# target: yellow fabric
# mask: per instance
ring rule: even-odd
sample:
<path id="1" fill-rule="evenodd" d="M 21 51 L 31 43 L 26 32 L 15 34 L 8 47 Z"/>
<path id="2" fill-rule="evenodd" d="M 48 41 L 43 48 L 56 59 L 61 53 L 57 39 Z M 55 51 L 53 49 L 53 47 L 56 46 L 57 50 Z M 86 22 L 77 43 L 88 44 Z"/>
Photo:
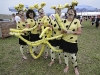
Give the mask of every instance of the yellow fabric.
<path id="1" fill-rule="evenodd" d="M 17 25 L 17 29 L 21 30 L 25 28 L 26 26 L 25 22 L 19 21 L 18 21 Z"/>
<path id="2" fill-rule="evenodd" d="M 42 18 L 39 18 L 37 20 L 39 24 L 41 22 Z"/>
<path id="3" fill-rule="evenodd" d="M 44 21 L 44 26 L 42 26 L 42 31 L 46 28 L 44 27 L 48 27 L 46 26 L 51 25 L 51 18 L 50 18 L 46 16 L 46 19 Z M 50 32 L 49 30 L 45 33 L 46 35 L 50 34 Z M 51 36 L 46 36 L 48 37 L 52 36 L 50 35 Z"/>
<path id="4" fill-rule="evenodd" d="M 26 28 L 26 22 L 18 21 L 17 25 L 17 29 L 22 30 Z M 26 32 L 25 31 L 25 35 L 28 35 L 30 33 Z"/>
<path id="5" fill-rule="evenodd" d="M 52 33 L 53 37 L 60 35 L 61 35 L 61 28 L 59 24 L 58 24 L 56 20 L 54 20 L 52 21 L 53 31 L 52 30 L 53 34 Z M 56 38 L 59 39 L 61 38 Z"/>
<path id="6" fill-rule="evenodd" d="M 12 31 L 10 29 L 10 34 L 13 35 L 14 35 L 22 40 L 27 43 L 30 47 L 30 53 L 34 59 L 36 59 L 40 57 L 44 49 L 44 47 L 46 44 L 54 51 L 58 52 L 62 52 L 62 50 L 58 49 L 60 50 L 57 50 L 52 46 L 51 45 L 46 38 L 44 40 L 43 38 L 40 40 L 35 42 L 31 42 L 25 39 L 21 36 L 20 37 L 20 33 L 15 31 L 17 30 L 16 29 Z M 36 46 L 40 44 L 41 44 L 44 43 L 41 50 L 40 49 L 40 54 L 39 52 L 38 56 L 35 56 L 32 49 L 32 46 Z M 51 25 L 51 24 L 50 20 L 47 16 L 44 21 L 43 19 L 43 23 L 44 23 L 42 27 L 44 28 L 42 29 L 46 29 L 45 28 L 44 26 L 48 27 L 46 26 Z M 29 19 L 27 19 L 26 26 L 27 24 L 30 25 L 30 29 L 35 23 L 33 20 Z M 43 36 L 48 36 L 49 33 L 50 35 L 51 31 L 50 29 L 47 34 L 47 31 L 46 34 Z M 51 39 L 59 37 L 57 36 L 58 37 L 54 37 Z M 38 25 L 37 22 L 36 24 Z M 62 36 L 61 34 L 60 36 Z M 50 39 L 49 37 L 48 39 Z M 41 21 L 42 21 L 42 20 L 41 19 Z M 43 30 L 43 31 L 44 31 L 44 30 Z"/>
<path id="7" fill-rule="evenodd" d="M 75 43 L 77 43 L 77 40 L 78 36 L 73 34 L 64 34 L 63 39 L 64 40 L 68 42 Z M 69 29 L 67 30 L 76 31 L 77 29 L 77 28 L 81 27 L 80 21 L 78 19 L 74 19 Z M 62 21 L 64 22 L 64 26 L 66 29 L 66 31 L 71 22 L 67 20 Z"/>
<path id="8" fill-rule="evenodd" d="M 51 18 L 47 17 L 49 16 L 45 16 L 42 18 L 39 18 L 38 20 L 38 24 L 41 24 L 41 21 L 43 24 L 44 23 L 41 27 L 42 31 L 40 32 L 43 32 L 45 28 L 49 25 L 51 25 Z M 46 35 L 50 34 L 50 31 L 47 31 L 44 36 L 46 39 L 46 37 L 50 37 L 52 35 L 48 36 Z M 44 18 L 43 23 L 42 21 L 43 18 L 45 17 L 45 20 Z"/>
<path id="9" fill-rule="evenodd" d="M 47 16 L 43 16 L 45 17 L 43 24 L 44 22 L 43 26 L 45 27 L 43 28 L 44 30 L 46 26 L 47 27 L 49 25 L 51 25 L 50 20 L 52 19 Z M 39 18 L 38 20 L 38 24 L 41 24 L 43 18 Z"/>
<path id="10" fill-rule="evenodd" d="M 42 18 L 38 18 L 37 21 L 39 26 L 41 23 Z M 40 30 L 39 33 L 40 35 Z"/>
<path id="11" fill-rule="evenodd" d="M 38 26 L 38 22 L 33 19 L 27 19 L 26 25 L 27 23 L 30 27 L 31 28 L 35 26 L 36 26 L 38 27 L 30 32 L 33 34 L 39 34 Z"/>

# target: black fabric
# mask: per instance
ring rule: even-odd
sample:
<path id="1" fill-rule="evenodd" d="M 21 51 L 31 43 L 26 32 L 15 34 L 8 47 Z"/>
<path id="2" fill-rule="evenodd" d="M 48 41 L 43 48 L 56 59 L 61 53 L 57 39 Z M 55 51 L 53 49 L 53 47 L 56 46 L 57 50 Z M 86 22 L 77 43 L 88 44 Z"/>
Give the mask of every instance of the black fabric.
<path id="1" fill-rule="evenodd" d="M 60 48 L 63 49 L 63 52 L 73 53 L 77 53 L 78 52 L 78 48 L 77 43 L 73 43 L 67 42 L 66 41 L 62 39 L 61 42 L 60 46 L 61 44 Z"/>
<path id="2" fill-rule="evenodd" d="M 92 22 L 95 22 L 95 18 L 92 18 Z"/>
<path id="3" fill-rule="evenodd" d="M 30 40 L 31 42 L 40 40 L 39 35 L 40 34 L 30 34 Z"/>
<path id="4" fill-rule="evenodd" d="M 56 39 L 52 40 L 49 40 L 49 42 L 51 45 L 57 47 L 55 46 L 60 46 L 61 42 L 61 40 L 57 40 Z"/>
<path id="5" fill-rule="evenodd" d="M 100 18 L 97 18 L 96 21 L 96 28 L 100 27 L 99 26 Z"/>
<path id="6" fill-rule="evenodd" d="M 27 45 L 24 41 L 19 38 L 19 44 L 22 45 Z M 24 38 L 24 39 L 29 40 L 29 35 L 27 36 L 20 35 Z"/>
<path id="7" fill-rule="evenodd" d="M 92 22 L 92 25 L 94 25 L 94 22 Z"/>

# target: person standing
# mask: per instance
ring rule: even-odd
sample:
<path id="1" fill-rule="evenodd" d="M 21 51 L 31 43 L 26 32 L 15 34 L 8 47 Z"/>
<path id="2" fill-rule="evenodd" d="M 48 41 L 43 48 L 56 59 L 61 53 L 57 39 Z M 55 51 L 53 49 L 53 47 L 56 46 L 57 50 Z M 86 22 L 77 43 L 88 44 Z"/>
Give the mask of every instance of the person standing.
<path id="1" fill-rule="evenodd" d="M 41 34 L 46 27 L 50 27 L 50 29 L 52 29 L 51 26 L 51 19 L 46 15 L 45 14 L 43 7 L 47 4 L 45 3 L 41 3 L 39 8 L 36 8 L 38 11 L 39 16 L 37 20 L 38 20 L 39 29 L 40 33 Z M 48 53 L 49 48 L 50 49 L 48 45 L 45 45 L 45 47 L 44 51 L 45 49 L 44 53 L 44 57 L 46 60 L 49 54 Z M 50 31 L 47 31 L 43 36 L 43 38 L 48 38 L 51 37 L 46 35 L 48 35 Z M 41 21 L 44 19 L 44 22 Z M 37 5 L 39 4 L 35 5 L 35 6 L 39 6 Z M 44 18 L 45 16 L 45 20 Z M 40 39 L 42 39 L 41 37 Z M 42 5 L 43 5 L 43 6 L 42 7 Z M 44 24 L 45 23 L 47 24 Z"/>
<path id="2" fill-rule="evenodd" d="M 20 17 L 19 13 L 16 13 L 15 20 L 17 24 L 18 22 L 19 20 L 20 22 Z"/>
<path id="3" fill-rule="evenodd" d="M 55 17 L 55 15 L 53 19 L 52 22 L 53 20 L 52 25 L 52 33 L 53 31 L 52 36 L 53 37 L 61 35 L 61 28 L 58 22 Z M 57 38 L 59 39 L 50 40 L 49 42 L 55 49 L 59 49 L 60 47 L 61 42 L 61 38 Z M 60 7 L 54 7 L 56 8 L 55 10 L 53 5 L 52 7 L 55 11 L 56 12 L 54 13 L 59 15 L 61 20 L 62 20 L 61 15 L 62 5 L 57 5 Z M 53 64 L 56 57 L 55 55 L 56 55 L 54 51 L 52 49 L 50 50 L 51 58 L 51 63 L 50 61 L 49 66 L 51 66 Z M 61 64 L 62 63 L 61 58 L 62 52 L 59 52 L 58 55 L 59 64 Z"/>
<path id="4" fill-rule="evenodd" d="M 39 39 L 39 33 L 38 24 L 36 20 L 35 19 L 36 15 L 34 11 L 32 9 L 28 9 L 28 11 L 26 13 L 26 19 L 27 17 L 26 22 L 26 28 L 31 28 L 36 27 L 36 28 L 30 31 L 30 41 L 33 42 L 40 40 Z M 36 56 L 37 55 L 36 50 L 37 46 L 33 46 L 33 52 Z"/>
<path id="5" fill-rule="evenodd" d="M 78 67 L 77 60 L 76 55 L 77 57 L 78 47 L 78 35 L 82 34 L 82 32 L 81 25 L 79 20 L 75 18 L 76 14 L 74 7 L 75 6 L 70 6 L 67 11 L 67 14 L 68 18 L 62 23 L 64 23 L 64 27 L 67 29 L 61 31 L 62 35 L 63 33 L 64 35 L 62 39 L 62 44 L 61 48 L 63 49 L 65 62 L 66 66 L 64 70 L 64 72 L 67 72 L 69 67 L 68 60 L 69 56 L 71 58 L 74 70 L 75 74 L 75 75 L 79 75 Z"/>
<path id="6" fill-rule="evenodd" d="M 93 26 L 95 23 L 95 16 L 92 16 L 91 19 L 91 25 Z"/>
<path id="7" fill-rule="evenodd" d="M 15 22 L 15 14 L 13 13 L 11 18 L 12 22 Z"/>
<path id="8" fill-rule="evenodd" d="M 98 28 L 100 24 L 100 15 L 98 15 L 96 21 L 96 28 Z"/>
<path id="9" fill-rule="evenodd" d="M 26 28 L 26 24 L 25 15 L 24 14 L 20 14 L 20 19 L 17 23 L 17 29 L 22 30 Z M 28 44 L 26 43 L 22 40 L 19 38 L 20 49 L 22 56 L 22 58 L 26 60 L 27 58 L 25 55 L 23 49 L 24 51 L 24 46 L 26 46 Z M 29 33 L 28 32 L 24 32 L 24 35 L 21 35 L 24 39 L 29 40 Z"/>

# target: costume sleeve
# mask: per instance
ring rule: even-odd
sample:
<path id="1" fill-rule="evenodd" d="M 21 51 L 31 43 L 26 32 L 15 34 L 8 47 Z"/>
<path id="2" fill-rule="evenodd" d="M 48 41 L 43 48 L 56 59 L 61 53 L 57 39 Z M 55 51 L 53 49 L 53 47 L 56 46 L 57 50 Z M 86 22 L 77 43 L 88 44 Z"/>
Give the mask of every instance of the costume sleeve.
<path id="1" fill-rule="evenodd" d="M 44 21 L 45 26 L 48 26 L 50 23 L 49 24 L 50 20 L 46 15 L 46 19 Z"/>
<path id="2" fill-rule="evenodd" d="M 38 27 L 38 21 L 34 20 L 35 24 L 32 26 L 36 28 Z"/>
<path id="3" fill-rule="evenodd" d="M 30 21 L 31 23 L 30 19 L 27 19 L 26 24 L 30 25 Z"/>
<path id="4" fill-rule="evenodd" d="M 38 25 L 38 21 L 36 19 L 35 23 L 37 27 Z"/>
<path id="5" fill-rule="evenodd" d="M 80 21 L 77 19 L 77 28 L 81 27 Z"/>
<path id="6" fill-rule="evenodd" d="M 17 29 L 19 29 L 20 31 L 21 27 L 20 26 L 21 22 L 19 20 L 17 23 Z"/>

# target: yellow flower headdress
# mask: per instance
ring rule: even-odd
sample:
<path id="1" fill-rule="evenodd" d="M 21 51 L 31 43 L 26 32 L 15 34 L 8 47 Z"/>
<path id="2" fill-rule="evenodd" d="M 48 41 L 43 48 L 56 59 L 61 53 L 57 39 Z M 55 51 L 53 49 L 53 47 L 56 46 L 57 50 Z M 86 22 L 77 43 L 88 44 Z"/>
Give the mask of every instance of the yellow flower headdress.
<path id="1" fill-rule="evenodd" d="M 52 9 L 56 10 L 58 8 L 61 9 L 63 9 L 63 6 L 60 4 L 58 4 L 58 7 L 54 6 L 56 5 L 51 6 L 51 10 Z"/>
<path id="2" fill-rule="evenodd" d="M 74 0 L 70 3 L 72 4 L 70 5 L 67 3 L 65 4 L 63 8 L 74 9 L 75 5 L 76 7 L 78 3 L 76 0 Z"/>
<path id="3" fill-rule="evenodd" d="M 33 6 L 29 6 L 29 8 L 28 9 L 23 6 L 25 5 L 21 4 L 19 4 L 14 7 L 17 11 L 23 10 L 21 11 L 25 12 L 29 9 L 34 10 L 36 8 Z"/>
<path id="4" fill-rule="evenodd" d="M 26 8 L 23 9 L 24 12 L 27 12 L 28 10 L 29 9 L 34 10 L 35 8 L 35 7 L 31 5 L 31 7 L 30 5 L 28 9 Z"/>
<path id="5" fill-rule="evenodd" d="M 27 8 L 23 8 L 23 12 L 27 12 L 29 10 Z"/>
<path id="6" fill-rule="evenodd" d="M 43 8 L 46 4 L 47 3 L 43 2 L 40 4 L 40 6 L 36 3 L 34 6 L 34 8 L 38 10 Z"/>
<path id="7" fill-rule="evenodd" d="M 19 4 L 19 9 L 22 10 L 23 10 L 24 6 L 23 4 Z"/>
<path id="8" fill-rule="evenodd" d="M 15 6 L 14 7 L 18 12 L 19 10 L 19 5 L 17 5 Z"/>
<path id="9" fill-rule="evenodd" d="M 23 4 L 19 4 L 13 7 L 18 11 L 21 10 L 23 10 L 24 6 Z"/>
<path id="10" fill-rule="evenodd" d="M 29 9 L 34 10 L 36 8 L 33 6 L 29 6 Z"/>

